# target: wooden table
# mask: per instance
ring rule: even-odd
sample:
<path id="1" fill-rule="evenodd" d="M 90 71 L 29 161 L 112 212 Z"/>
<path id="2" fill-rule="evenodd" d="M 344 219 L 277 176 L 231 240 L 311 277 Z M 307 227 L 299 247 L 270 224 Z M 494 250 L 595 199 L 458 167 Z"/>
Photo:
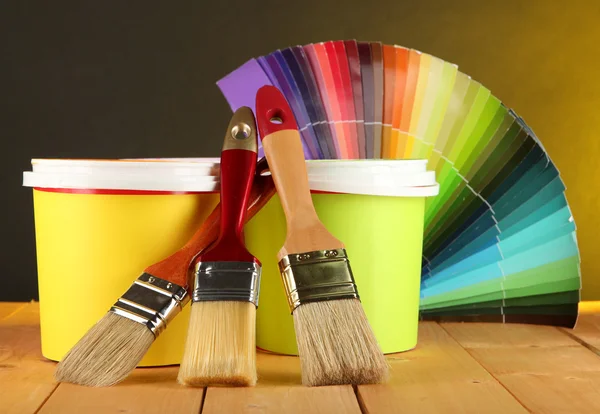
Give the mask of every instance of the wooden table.
<path id="1" fill-rule="evenodd" d="M 301 385 L 298 358 L 258 353 L 259 384 L 252 388 L 221 388 L 193 389 L 180 386 L 175 381 L 178 367 L 137 369 L 127 380 L 117 386 L 99 389 L 56 383 L 53 378 L 55 363 L 44 359 L 40 353 L 39 312 L 38 303 L 0 303 L 0 413 L 75 413 L 79 414 L 104 413 L 393 413 L 600 413 L 600 303 L 583 304 L 578 326 L 573 330 L 542 326 L 487 324 L 479 323 L 421 323 L 418 348 L 410 352 L 387 355 L 393 371 L 389 385 L 341 386 L 310 388 Z"/>

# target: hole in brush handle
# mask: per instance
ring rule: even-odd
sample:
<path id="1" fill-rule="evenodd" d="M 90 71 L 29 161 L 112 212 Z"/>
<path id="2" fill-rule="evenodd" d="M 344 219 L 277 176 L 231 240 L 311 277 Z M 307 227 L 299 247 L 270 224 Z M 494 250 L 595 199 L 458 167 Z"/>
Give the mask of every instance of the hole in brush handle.
<path id="1" fill-rule="evenodd" d="M 279 131 L 288 130 L 297 130 L 297 124 L 293 113 L 290 106 L 282 93 L 275 86 L 267 85 L 260 88 L 257 93 L 256 102 L 256 120 L 262 141 L 266 136 Z"/>
<path id="2" fill-rule="evenodd" d="M 271 124 L 281 125 L 285 122 L 286 116 L 283 111 L 278 108 L 273 108 L 268 111 L 267 116 Z"/>

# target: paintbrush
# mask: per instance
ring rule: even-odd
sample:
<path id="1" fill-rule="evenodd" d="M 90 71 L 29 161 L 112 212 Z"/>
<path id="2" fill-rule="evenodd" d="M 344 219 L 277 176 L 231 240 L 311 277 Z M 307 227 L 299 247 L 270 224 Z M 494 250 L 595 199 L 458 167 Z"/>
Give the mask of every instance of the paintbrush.
<path id="1" fill-rule="evenodd" d="M 256 119 L 269 167 L 286 216 L 287 233 L 284 245 L 278 254 L 279 267 L 289 306 L 293 316 L 302 373 L 302 383 L 311 386 L 342 384 L 363 384 L 384 382 L 388 375 L 388 366 L 367 319 L 361 304 L 345 246 L 327 230 L 318 217 L 312 201 L 299 133 L 293 113 L 281 92 L 273 86 L 265 86 L 259 89 L 256 99 Z"/>
<path id="2" fill-rule="evenodd" d="M 255 339 L 256 315 L 261 268 L 260 262 L 246 249 L 242 236 L 246 207 L 256 166 L 257 150 L 257 140 L 254 116 L 251 109 L 235 112 L 231 120 L 225 136 L 221 158 L 221 222 L 219 239 L 196 259 L 196 277 L 184 356 L 179 370 L 178 381 L 181 385 L 196 386 L 221 385 L 254 386 L 257 380 Z"/>
<path id="3" fill-rule="evenodd" d="M 194 258 L 214 242 L 219 234 L 220 208 L 218 204 L 211 214 L 184 247 L 167 258 L 146 268 L 142 274 L 110 309 L 69 351 L 58 364 L 55 376 L 58 381 L 90 386 L 109 386 L 120 382 L 127 377 L 140 361 L 154 341 L 190 300 L 189 274 Z M 257 170 L 248 207 L 248 218 L 253 217 L 269 200 L 275 191 L 271 178 L 259 174 L 267 167 L 264 157 L 257 165 Z"/>

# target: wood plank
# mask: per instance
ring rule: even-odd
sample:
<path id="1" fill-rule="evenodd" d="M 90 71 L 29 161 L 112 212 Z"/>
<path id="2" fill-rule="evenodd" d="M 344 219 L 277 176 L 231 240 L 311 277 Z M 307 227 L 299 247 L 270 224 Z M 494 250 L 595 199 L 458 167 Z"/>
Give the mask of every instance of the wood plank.
<path id="1" fill-rule="evenodd" d="M 594 352 L 600 355 L 600 314 L 585 313 L 580 315 L 575 328 L 571 330 L 565 329 L 562 331 L 577 338 Z"/>
<path id="2" fill-rule="evenodd" d="M 58 413 L 62 414 L 125 413 L 167 413 L 196 414 L 200 412 L 203 396 L 203 389 L 188 388 L 178 385 L 176 381 L 178 367 L 163 367 L 161 368 L 143 368 L 137 369 L 123 382 L 111 387 L 97 388 L 87 387 L 70 384 L 60 384 L 57 389 L 43 406 L 39 412 L 45 414 Z"/>
<path id="3" fill-rule="evenodd" d="M 536 413 L 600 413 L 600 358 L 555 327 L 512 324 L 445 323 L 441 326 L 448 332 L 478 361 L 504 385 L 525 407 Z"/>
<path id="4" fill-rule="evenodd" d="M 0 413 L 33 413 L 41 406 L 40 413 L 109 413 L 113 412 L 150 413 L 175 412 L 182 413 L 199 413 L 202 401 L 203 389 L 190 389 L 178 386 L 176 382 L 178 367 L 138 369 L 125 381 L 117 386 L 106 388 L 93 388 L 77 386 L 70 384 L 57 384 L 53 377 L 56 363 L 45 359 L 41 354 L 39 331 L 39 307 L 37 303 L 27 305 L 18 312 L 0 322 L 0 381 L 3 385 L 0 389 Z"/>
<path id="5" fill-rule="evenodd" d="M 27 306 L 27 303 L 19 302 L 0 302 L 0 321 L 15 313 L 26 306 Z"/>
<path id="6" fill-rule="evenodd" d="M 389 385 L 359 386 L 357 392 L 363 411 L 368 413 L 405 412 L 451 413 L 526 412 L 521 404 L 534 413 L 600 413 L 600 357 L 594 354 L 600 347 L 600 316 L 597 308 L 582 312 L 575 330 L 561 330 L 551 327 L 511 324 L 444 323 L 441 327 L 433 322 L 420 324 L 419 345 L 414 351 L 387 356 L 393 371 Z M 0 413 L 30 413 L 40 409 L 40 413 L 157 412 L 199 413 L 202 402 L 203 389 L 191 389 L 179 386 L 175 381 L 178 367 L 137 369 L 124 383 L 108 388 L 91 388 L 55 383 L 53 375 L 56 364 L 43 358 L 40 351 L 39 332 L 39 312 L 37 303 L 0 303 L 0 399 Z M 258 353 L 259 383 L 255 388 L 208 388 L 202 412 L 287 412 L 339 412 L 360 413 L 360 406 L 350 386 L 309 388 L 301 385 L 299 358 Z"/>
<path id="7" fill-rule="evenodd" d="M 358 386 L 358 394 L 365 413 L 395 413 L 399 412 L 446 413 L 527 413 L 520 403 L 516 400 L 452 338 L 437 324 L 433 322 L 420 323 L 418 345 L 416 349 L 408 352 L 395 354 L 388 356 L 392 371 L 389 384 L 381 385 Z"/>
<path id="8" fill-rule="evenodd" d="M 297 357 L 275 355 L 259 352 L 257 356 L 258 374 L 258 383 L 256 387 L 248 388 L 238 388 L 208 387 L 202 414 L 223 413 L 284 413 L 288 414 L 301 413 L 361 413 L 358 402 L 351 386 L 306 387 L 301 384 L 300 364 Z"/>
<path id="9" fill-rule="evenodd" d="M 38 408 L 54 390 L 56 386 L 53 376 L 55 364 L 44 359 L 41 354 L 39 326 L 39 308 L 37 303 L 30 303 L 6 317 L 0 322 L 0 385 L 0 413 L 34 413 Z"/>
<path id="10" fill-rule="evenodd" d="M 508 347 L 523 348 L 552 348 L 566 346 L 577 347 L 578 343 L 568 336 L 563 334 L 556 328 L 549 326 L 541 326 L 525 324 L 478 323 L 442 323 L 441 326 L 453 336 L 463 347 L 470 348 L 490 348 L 499 347 L 504 348 Z"/>

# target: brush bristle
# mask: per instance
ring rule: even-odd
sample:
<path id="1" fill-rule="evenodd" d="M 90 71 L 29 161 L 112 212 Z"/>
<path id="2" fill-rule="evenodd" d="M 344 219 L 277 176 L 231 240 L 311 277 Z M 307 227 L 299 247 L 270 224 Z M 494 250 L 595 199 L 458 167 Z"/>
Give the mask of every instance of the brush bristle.
<path id="1" fill-rule="evenodd" d="M 194 386 L 222 385 L 233 386 L 255 386 L 257 379 L 256 367 L 255 328 L 256 306 L 249 302 L 223 301 L 203 301 L 192 304 L 190 319 L 184 355 L 179 371 L 178 382 L 183 385 Z"/>
<path id="2" fill-rule="evenodd" d="M 58 365 L 55 375 L 57 381 L 97 387 L 109 386 L 120 382 L 125 379 L 138 364 L 151 346 L 155 338 L 153 334 L 146 326 L 115 314 L 109 311 L 104 317 L 97 322 L 63 358 Z"/>
<path id="3" fill-rule="evenodd" d="M 303 384 L 309 386 L 352 384 L 371 384 L 385 382 L 388 376 L 389 367 L 373 333 L 359 299 L 341 299 L 328 301 L 310 302 L 299 306 L 293 313 L 297 342 L 301 365 Z"/>

